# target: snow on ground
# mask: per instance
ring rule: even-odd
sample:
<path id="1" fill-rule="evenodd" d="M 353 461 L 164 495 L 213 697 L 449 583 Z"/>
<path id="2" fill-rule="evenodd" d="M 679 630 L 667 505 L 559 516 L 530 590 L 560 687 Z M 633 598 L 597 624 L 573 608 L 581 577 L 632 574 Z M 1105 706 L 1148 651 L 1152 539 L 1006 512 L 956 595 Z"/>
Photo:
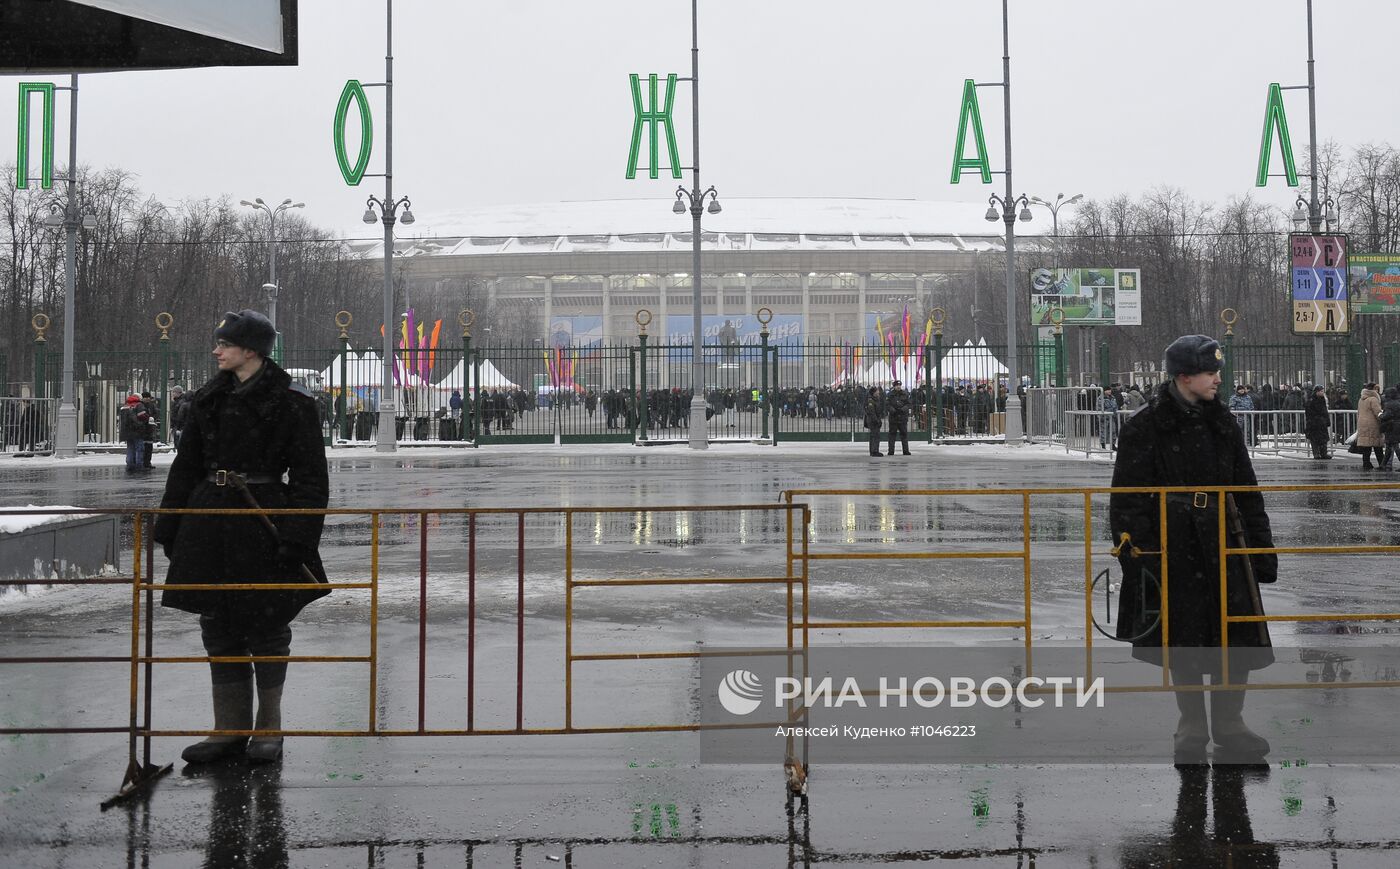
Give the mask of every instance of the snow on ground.
<path id="1" fill-rule="evenodd" d="M 84 517 L 91 514 L 76 512 L 83 508 L 65 505 L 30 505 L 23 507 L 6 508 L 0 512 L 0 533 L 19 533 L 46 524 Z M 27 512 L 29 511 L 67 511 L 65 512 Z M 10 511 L 27 511 L 20 513 Z"/>

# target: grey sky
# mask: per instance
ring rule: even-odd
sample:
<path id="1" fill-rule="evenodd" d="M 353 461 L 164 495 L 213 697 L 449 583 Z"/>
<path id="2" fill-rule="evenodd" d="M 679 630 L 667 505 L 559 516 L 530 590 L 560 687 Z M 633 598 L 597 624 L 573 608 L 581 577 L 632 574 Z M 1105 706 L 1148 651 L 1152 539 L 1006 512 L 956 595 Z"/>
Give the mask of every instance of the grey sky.
<path id="1" fill-rule="evenodd" d="M 963 78 L 996 81 L 1001 73 L 1000 4 L 995 0 L 701 0 L 702 170 L 724 196 L 835 196 L 961 200 L 979 212 L 1002 181 L 948 183 Z M 689 73 L 689 0 L 510 0 L 506 2 L 400 0 L 395 5 L 395 193 L 413 197 L 418 233 L 432 234 L 435 212 L 506 203 L 653 197 L 666 218 L 674 180 L 623 179 L 632 119 L 627 73 Z M 1306 83 L 1305 0 L 1010 0 L 1016 189 L 1032 195 L 1138 193 L 1160 184 L 1180 185 L 1202 200 L 1252 193 L 1267 85 Z M 349 236 L 374 235 L 359 220 L 367 194 L 384 192 L 381 178 L 350 188 L 341 180 L 332 151 L 332 117 L 344 80 L 383 81 L 384 3 L 380 0 L 300 0 L 301 66 L 294 68 L 218 69 L 83 76 L 78 159 L 96 166 L 121 166 L 136 172 L 144 189 L 168 201 L 191 196 L 305 200 L 308 219 Z M 1315 0 L 1319 138 L 1341 143 L 1400 142 L 1400 123 L 1384 37 L 1400 29 L 1400 4 L 1390 0 Z M 993 168 L 1003 167 L 1001 91 L 979 91 Z M 1306 97 L 1297 90 L 1285 97 L 1298 160 L 1307 144 Z M 381 89 L 370 89 L 377 138 L 369 172 L 382 172 L 384 115 Z M 683 164 L 690 156 L 689 89 L 682 83 L 676 111 Z M 0 88 L 0 117 L 15 119 L 17 79 Z M 60 95 L 57 152 L 67 159 L 67 103 Z M 1260 196 L 1285 207 L 1294 197 L 1278 178 Z"/>

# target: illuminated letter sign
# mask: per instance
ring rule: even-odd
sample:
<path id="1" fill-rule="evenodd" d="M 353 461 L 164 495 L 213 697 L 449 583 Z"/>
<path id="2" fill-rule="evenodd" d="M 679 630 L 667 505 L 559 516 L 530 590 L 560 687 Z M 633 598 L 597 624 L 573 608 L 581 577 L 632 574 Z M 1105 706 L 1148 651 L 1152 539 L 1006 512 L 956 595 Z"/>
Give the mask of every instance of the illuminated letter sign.
<path id="1" fill-rule="evenodd" d="M 369 163 L 372 144 L 372 118 L 366 95 L 359 80 L 348 80 L 343 90 L 337 107 L 334 124 L 334 148 L 339 167 L 348 186 L 358 186 Z M 354 165 L 349 165 L 345 144 L 345 128 L 349 106 L 352 101 L 356 102 L 360 120 L 361 133 L 359 154 Z"/>
<path id="2" fill-rule="evenodd" d="M 17 189 L 27 189 L 29 180 L 29 144 L 30 122 L 29 114 L 30 96 L 37 93 L 42 95 L 41 183 L 43 189 L 51 189 L 53 177 L 54 99 L 55 85 L 45 82 L 20 82 L 19 87 L 18 140 L 17 159 Z"/>
<path id="3" fill-rule="evenodd" d="M 649 177 L 656 180 L 659 176 L 657 124 L 662 125 L 665 133 L 672 177 L 679 180 L 682 176 L 679 155 L 671 116 L 678 77 L 675 73 L 667 75 L 665 99 L 662 110 L 657 111 L 658 75 L 649 74 L 649 110 L 643 111 L 639 75 L 633 74 L 629 75 L 634 114 L 634 122 L 625 178 L 632 180 L 636 175 L 643 123 L 649 124 Z"/>
<path id="4" fill-rule="evenodd" d="M 990 184 L 992 180 L 974 81 L 966 78 L 964 86 L 960 116 L 955 146 L 954 160 L 950 182 L 954 184 L 959 183 L 961 174 L 968 169 L 978 169 L 983 184 Z M 977 156 L 972 158 L 964 157 L 964 151 L 967 127 L 970 119 L 972 126 Z"/>
<path id="5" fill-rule="evenodd" d="M 1299 183 L 1294 161 L 1280 85 L 1272 82 L 1269 87 L 1262 141 L 1260 150 L 1256 182 L 1257 187 L 1266 187 L 1274 128 L 1276 124 L 1287 185 L 1296 187 Z"/>

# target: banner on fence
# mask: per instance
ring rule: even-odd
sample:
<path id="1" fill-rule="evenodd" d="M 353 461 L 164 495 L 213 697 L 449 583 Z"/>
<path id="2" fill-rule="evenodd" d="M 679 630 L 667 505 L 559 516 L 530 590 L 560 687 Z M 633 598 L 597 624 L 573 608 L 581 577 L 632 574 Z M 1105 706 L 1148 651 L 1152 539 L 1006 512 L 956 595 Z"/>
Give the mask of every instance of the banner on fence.
<path id="1" fill-rule="evenodd" d="M 1400 253 L 1363 253 L 1350 255 L 1348 259 L 1349 287 L 1352 300 L 1352 311 L 1356 314 L 1389 314 L 1400 313 Z"/>
<path id="2" fill-rule="evenodd" d="M 1063 326 L 1121 325 L 1142 325 L 1140 269 L 1094 268 L 1062 269 L 1037 268 L 1030 272 L 1031 292 L 1031 323 L 1036 326 L 1052 326 L 1052 312 L 1057 309 L 1063 312 Z"/>

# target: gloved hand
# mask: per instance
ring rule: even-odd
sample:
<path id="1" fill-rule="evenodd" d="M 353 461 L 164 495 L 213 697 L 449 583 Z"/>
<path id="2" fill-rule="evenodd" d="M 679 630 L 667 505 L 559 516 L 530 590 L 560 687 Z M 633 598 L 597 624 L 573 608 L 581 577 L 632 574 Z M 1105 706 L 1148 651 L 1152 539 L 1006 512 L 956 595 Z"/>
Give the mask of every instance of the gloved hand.
<path id="1" fill-rule="evenodd" d="M 278 560 L 285 564 L 296 566 L 304 564 L 309 565 L 313 559 L 314 551 L 300 544 L 283 541 L 279 546 L 277 554 Z"/>

